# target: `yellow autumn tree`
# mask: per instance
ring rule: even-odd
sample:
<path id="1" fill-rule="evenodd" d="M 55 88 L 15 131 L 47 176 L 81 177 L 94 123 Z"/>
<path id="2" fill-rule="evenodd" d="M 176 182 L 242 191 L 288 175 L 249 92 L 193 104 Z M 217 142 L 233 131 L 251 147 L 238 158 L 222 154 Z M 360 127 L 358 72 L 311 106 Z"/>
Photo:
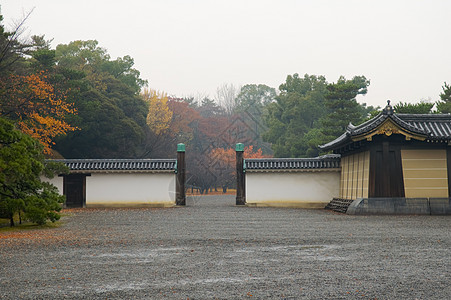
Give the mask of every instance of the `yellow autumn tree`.
<path id="1" fill-rule="evenodd" d="M 159 92 L 155 90 L 145 88 L 141 94 L 142 98 L 148 103 L 149 109 L 146 122 L 150 129 L 157 135 L 164 133 L 168 130 L 171 122 L 173 113 L 169 108 L 168 103 L 168 98 L 167 94 L 163 92 Z"/>

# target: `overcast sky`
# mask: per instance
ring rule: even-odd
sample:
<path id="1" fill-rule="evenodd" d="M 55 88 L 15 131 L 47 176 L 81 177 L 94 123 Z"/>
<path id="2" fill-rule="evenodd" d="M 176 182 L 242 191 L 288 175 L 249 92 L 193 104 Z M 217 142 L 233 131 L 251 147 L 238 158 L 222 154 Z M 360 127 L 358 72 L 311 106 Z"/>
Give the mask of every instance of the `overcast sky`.
<path id="1" fill-rule="evenodd" d="M 136 67 L 149 82 L 149 87 L 180 97 L 203 94 L 214 97 L 218 86 L 228 83 L 237 86 L 251 83 L 268 85 L 277 89 L 290 73 L 324 75 L 329 82 L 335 82 L 341 74 L 351 79 L 354 75 L 363 75 L 372 81 L 367 95 L 358 100 L 373 105 L 385 106 L 386 100 L 416 102 L 422 99 L 437 101 L 444 82 L 451 83 L 451 0 L 380 0 L 376 1 L 352 0 L 265 0 L 151 0 L 147 1 L 85 0 L 72 1 L 52 0 L 2 0 L 0 4 L 5 26 L 9 27 L 27 11 L 34 10 L 26 24 L 30 35 L 45 35 L 47 39 L 54 39 L 52 46 L 77 40 L 97 39 L 113 58 L 129 55 L 134 58 Z"/>

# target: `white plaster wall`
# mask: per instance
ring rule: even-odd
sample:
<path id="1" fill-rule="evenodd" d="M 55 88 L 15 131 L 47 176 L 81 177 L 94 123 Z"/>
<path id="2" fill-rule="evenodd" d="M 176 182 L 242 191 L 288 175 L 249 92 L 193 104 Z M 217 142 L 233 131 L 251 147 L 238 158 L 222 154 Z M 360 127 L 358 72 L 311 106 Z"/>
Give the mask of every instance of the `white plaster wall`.
<path id="1" fill-rule="evenodd" d="M 322 208 L 335 197 L 339 197 L 340 175 L 340 171 L 323 171 L 319 172 L 246 172 L 246 203 L 251 206 L 294 206 L 301 207 Z"/>
<path id="2" fill-rule="evenodd" d="M 44 182 L 48 182 L 52 184 L 57 187 L 60 195 L 63 195 L 63 177 L 57 176 L 53 177 L 55 178 L 50 179 L 45 177 L 41 177 L 41 181 Z"/>
<path id="3" fill-rule="evenodd" d="M 176 176 L 173 172 L 167 173 L 91 173 L 91 176 L 86 177 L 86 203 L 87 207 L 104 206 L 140 206 L 144 205 L 155 206 L 171 206 L 175 205 L 175 184 Z"/>

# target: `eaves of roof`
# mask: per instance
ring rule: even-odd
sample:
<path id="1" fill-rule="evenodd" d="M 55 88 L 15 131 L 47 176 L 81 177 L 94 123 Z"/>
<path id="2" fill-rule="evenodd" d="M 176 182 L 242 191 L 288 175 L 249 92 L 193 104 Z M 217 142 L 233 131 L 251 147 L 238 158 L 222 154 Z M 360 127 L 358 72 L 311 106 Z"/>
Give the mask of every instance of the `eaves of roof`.
<path id="1" fill-rule="evenodd" d="M 338 148 L 363 138 L 365 136 L 370 135 L 373 131 L 373 134 L 385 123 L 390 121 L 400 128 L 406 134 L 417 138 L 421 140 L 430 141 L 447 141 L 451 140 L 451 115 L 447 114 L 395 114 L 389 104 L 382 112 L 372 119 L 357 126 L 349 124 L 346 131 L 341 136 L 330 142 L 319 146 L 321 150 L 326 151 Z"/>
<path id="2" fill-rule="evenodd" d="M 340 155 L 332 154 L 313 158 L 274 158 L 252 159 L 246 159 L 245 162 L 246 166 L 246 170 L 253 171 L 260 171 L 269 170 L 276 171 L 276 170 L 283 171 L 306 171 L 310 170 L 331 169 L 336 169 L 340 168 Z"/>
<path id="3" fill-rule="evenodd" d="M 72 173 L 91 172 L 138 172 L 175 171 L 176 167 L 176 159 L 63 159 L 61 160 L 51 160 L 57 162 L 62 162 L 69 168 Z"/>

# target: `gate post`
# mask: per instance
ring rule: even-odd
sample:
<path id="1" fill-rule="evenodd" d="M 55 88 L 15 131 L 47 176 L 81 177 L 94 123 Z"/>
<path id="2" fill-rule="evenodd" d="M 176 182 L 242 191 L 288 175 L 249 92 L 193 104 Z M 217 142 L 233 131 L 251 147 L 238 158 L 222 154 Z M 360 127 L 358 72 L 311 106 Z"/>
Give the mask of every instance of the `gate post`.
<path id="1" fill-rule="evenodd" d="M 245 205 L 245 184 L 244 163 L 244 145 L 241 143 L 237 143 L 236 146 L 236 170 L 237 180 L 236 201 L 236 205 Z"/>
<path id="2" fill-rule="evenodd" d="M 176 186 L 176 205 L 182 205 L 182 206 L 186 205 L 185 184 L 185 173 L 186 169 L 185 162 L 185 144 L 181 143 L 177 145 L 177 163 Z"/>

